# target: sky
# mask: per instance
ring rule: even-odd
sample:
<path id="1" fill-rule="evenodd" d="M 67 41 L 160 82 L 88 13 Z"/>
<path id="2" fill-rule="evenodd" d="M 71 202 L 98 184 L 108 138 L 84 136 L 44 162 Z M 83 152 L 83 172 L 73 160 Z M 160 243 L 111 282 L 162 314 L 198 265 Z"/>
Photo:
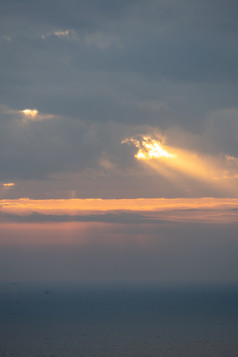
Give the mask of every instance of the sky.
<path id="1" fill-rule="evenodd" d="M 233 0 L 150 0 L 146 1 L 138 0 L 78 0 L 60 1 L 0 0 L 0 213 L 0 280 L 147 280 L 170 281 L 237 281 L 238 261 L 238 241 L 236 235 L 238 227 L 238 117 L 237 93 L 238 89 L 238 2 Z"/>

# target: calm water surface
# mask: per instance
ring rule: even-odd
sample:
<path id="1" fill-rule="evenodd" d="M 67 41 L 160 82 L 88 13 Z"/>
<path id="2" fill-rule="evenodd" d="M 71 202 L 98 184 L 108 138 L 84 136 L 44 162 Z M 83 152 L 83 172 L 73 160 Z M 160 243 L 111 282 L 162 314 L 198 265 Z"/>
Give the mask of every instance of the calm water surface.
<path id="1" fill-rule="evenodd" d="M 208 357 L 238 357 L 238 285 L 203 285 L 130 284 L 42 283 L 19 283 L 15 284 L 3 282 L 0 286 L 0 357 L 16 356 L 49 357 L 132 356 L 191 357 L 195 356 Z"/>

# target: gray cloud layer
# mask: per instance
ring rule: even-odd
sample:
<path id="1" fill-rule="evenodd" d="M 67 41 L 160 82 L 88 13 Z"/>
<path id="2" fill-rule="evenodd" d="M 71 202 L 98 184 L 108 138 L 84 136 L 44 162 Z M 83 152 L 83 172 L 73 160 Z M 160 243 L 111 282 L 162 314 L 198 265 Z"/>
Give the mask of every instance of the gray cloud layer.
<path id="1" fill-rule="evenodd" d="M 102 159 L 115 165 L 120 172 L 125 172 L 131 168 L 138 171 L 138 165 L 133 160 L 134 149 L 120 144 L 124 137 L 157 130 L 167 133 L 173 127 L 180 128 L 180 135 L 175 139 L 177 146 L 194 146 L 201 151 L 216 154 L 223 153 L 238 157 L 237 130 L 237 89 L 238 57 L 237 37 L 238 33 L 237 16 L 238 6 L 236 1 L 211 0 L 203 1 L 136 1 L 132 0 L 114 2 L 106 0 L 94 1 L 38 1 L 1 1 L 0 28 L 1 67 L 0 150 L 0 182 L 19 181 L 17 195 L 33 195 L 31 190 L 27 191 L 21 181 L 42 179 L 49 187 L 53 175 L 68 173 L 81 173 L 87 170 L 101 170 Z M 36 108 L 42 114 L 56 117 L 46 120 L 23 123 L 19 110 Z M 115 191 L 119 184 L 114 171 L 106 172 L 104 164 L 103 178 L 110 181 L 115 180 Z M 184 138 L 184 131 L 197 137 L 197 141 L 190 140 L 190 144 Z M 93 190 L 95 196 L 106 195 L 105 189 Z M 83 194 L 73 185 L 66 184 L 65 189 L 75 189 L 78 196 Z M 144 187 L 141 194 L 148 196 L 148 190 Z M 163 178 L 157 178 L 159 185 L 163 186 Z M 100 185 L 100 174 L 95 180 Z M 129 174 L 127 186 L 131 186 Z M 64 195 L 62 187 L 59 195 Z M 59 194 L 51 190 L 53 196 Z M 177 196 L 184 193 L 177 191 Z M 205 195 L 210 193 L 203 189 Z"/>
<path id="2" fill-rule="evenodd" d="M 111 213 L 101 214 L 95 214 L 73 215 L 66 214 L 60 215 L 48 214 L 34 213 L 34 212 L 28 215 L 21 215 L 11 214 L 0 212 L 0 220 L 5 221 L 16 222 L 20 223 L 59 222 L 92 222 L 115 223 L 127 223 L 131 224 L 148 223 L 157 223 L 170 222 L 167 220 L 163 220 L 159 218 L 148 217 L 141 214 L 122 212 Z"/>

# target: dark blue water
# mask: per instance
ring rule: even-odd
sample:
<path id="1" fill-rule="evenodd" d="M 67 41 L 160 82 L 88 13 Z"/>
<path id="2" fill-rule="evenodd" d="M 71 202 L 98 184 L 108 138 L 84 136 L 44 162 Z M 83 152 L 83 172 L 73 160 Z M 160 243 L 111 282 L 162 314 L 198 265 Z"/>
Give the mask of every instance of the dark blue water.
<path id="1" fill-rule="evenodd" d="M 57 357 L 124 356 L 171 356 L 234 357 L 238 357 L 238 285 L 203 285 L 128 284 L 96 284 L 68 283 L 22 283 L 14 284 L 0 283 L 0 357 L 21 356 Z"/>

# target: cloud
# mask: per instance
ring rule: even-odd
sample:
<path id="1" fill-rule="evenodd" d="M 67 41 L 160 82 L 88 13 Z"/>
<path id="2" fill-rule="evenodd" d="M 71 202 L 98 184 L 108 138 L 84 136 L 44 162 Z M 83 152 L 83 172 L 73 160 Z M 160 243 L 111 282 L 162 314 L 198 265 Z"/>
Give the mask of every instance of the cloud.
<path id="1" fill-rule="evenodd" d="M 29 118 L 34 119 L 39 113 L 37 109 L 25 109 L 20 112 L 26 117 Z"/>
<path id="2" fill-rule="evenodd" d="M 1 185 L 4 189 L 8 189 L 14 187 L 15 185 L 15 183 L 10 182 L 8 183 L 2 183 Z"/>
<path id="3" fill-rule="evenodd" d="M 164 176 L 176 185 L 179 185 L 178 176 L 194 178 L 196 180 L 208 185 L 208 186 L 215 185 L 220 192 L 228 192 L 232 195 L 236 193 L 236 190 L 238 174 L 237 159 L 233 157 L 222 154 L 214 155 L 205 155 L 200 152 L 197 152 L 180 148 L 166 146 L 162 144 L 162 140 L 154 136 L 146 135 L 139 137 L 126 138 L 121 143 L 133 143 L 138 150 L 135 156 L 136 159 L 144 161 L 147 166 L 155 170 L 160 175 Z M 228 179 L 234 181 L 227 183 L 226 180 Z"/>
<path id="4" fill-rule="evenodd" d="M 210 141 L 213 145 L 218 147 L 221 152 L 229 156 L 238 156 L 238 110 L 235 106 L 231 108 L 227 108 L 216 110 L 214 110 L 209 113 L 206 127 L 206 131 L 205 135 L 206 139 Z"/>
<path id="5" fill-rule="evenodd" d="M 176 130 L 172 127 L 162 131 L 159 127 L 140 125 L 134 126 L 124 123 L 119 124 L 103 122 L 93 124 L 75 117 L 58 116 L 58 120 L 47 120 L 57 116 L 33 111 L 26 112 L 27 116 L 21 111 L 9 109 L 5 106 L 2 110 L 2 122 L 1 126 L 2 164 L 1 181 L 17 181 L 17 190 L 13 190 L 17 198 L 23 194 L 32 197 L 49 197 L 50 192 L 56 197 L 69 197 L 71 191 L 75 191 L 75 197 L 127 197 L 153 197 L 153 191 L 158 196 L 172 197 L 173 195 L 182 197 L 199 195 L 210 196 L 236 195 L 237 167 L 234 160 L 227 160 L 226 156 L 236 157 L 235 150 L 224 152 L 225 148 L 222 143 L 224 139 L 221 134 L 221 142 L 212 141 L 208 129 L 205 133 L 195 135 L 180 129 Z M 179 153 L 180 161 L 176 160 L 176 166 L 169 168 L 165 160 L 154 168 L 146 163 L 138 163 L 135 157 L 137 150 L 134 146 L 120 145 L 124 137 L 134 137 L 134 133 L 136 138 L 143 137 L 158 136 L 164 149 L 171 155 Z M 193 171 L 195 162 L 201 166 L 198 172 Z M 27 193 L 23 180 L 28 178 Z M 190 164 L 185 167 L 180 165 L 189 160 Z M 235 130 L 230 134 L 235 136 Z"/>
<path id="6" fill-rule="evenodd" d="M 16 114 L 19 112 L 16 110 L 12 109 L 8 106 L 3 104 L 0 104 L 0 113 L 3 114 L 12 115 L 10 114 L 14 115 L 12 114 Z"/>
<path id="7" fill-rule="evenodd" d="M 90 199 L 32 200 L 28 199 L 10 200 L 0 200 L 1 216 L 3 221 L 24 222 L 93 222 L 133 224 L 156 224 L 166 222 L 201 222 L 225 224 L 229 222 L 237 222 L 237 216 L 234 212 L 238 206 L 238 199 L 226 199 L 206 198 L 196 199 L 192 199 L 120 199 L 116 200 Z"/>
<path id="8" fill-rule="evenodd" d="M 100 50 L 106 49 L 109 47 L 114 46 L 118 48 L 123 48 L 123 46 L 122 42 L 118 36 L 112 33 L 102 32 L 99 31 L 95 32 L 89 32 L 81 33 L 78 31 L 71 30 L 67 29 L 69 30 L 62 30 L 52 31 L 48 33 L 44 34 L 41 35 L 41 39 L 46 40 L 46 39 L 55 38 L 53 37 L 63 40 L 63 39 L 74 40 L 80 41 L 81 45 L 82 46 L 95 47 L 99 49 Z"/>
<path id="9" fill-rule="evenodd" d="M 215 158 L 220 154 L 221 172 L 218 177 L 235 177 L 236 173 L 227 160 L 224 168 L 224 155 L 237 157 L 236 119 L 237 93 L 237 47 L 235 46 L 238 29 L 236 16 L 237 4 L 232 0 L 227 7 L 219 0 L 214 8 L 214 1 L 210 0 L 201 2 L 180 0 L 177 4 L 174 0 L 162 1 L 151 0 L 147 3 L 132 0 L 113 3 L 107 0 L 89 2 L 84 0 L 77 2 L 69 0 L 66 8 L 64 2 L 59 0 L 56 12 L 54 6 L 44 0 L 33 7 L 29 0 L 25 0 L 19 5 L 15 0 L 3 1 L 0 17 L 0 29 L 2 36 L 9 37 L 12 41 L 2 40 L 0 64 L 4 69 L 1 73 L 1 102 L 5 104 L 0 113 L 1 181 L 16 182 L 15 195 L 66 197 L 73 191 L 77 197 L 139 197 L 167 196 L 204 195 L 226 195 L 226 192 L 196 181 L 196 176 L 183 178 L 179 175 L 177 185 L 165 176 L 156 174 L 148 165 L 135 161 L 136 147 L 119 144 L 123 139 L 141 135 L 154 135 L 162 131 L 168 139 L 168 145 Z M 39 110 L 36 114 L 19 112 L 25 110 Z M 47 120 L 57 116 L 58 120 Z"/>
<path id="10" fill-rule="evenodd" d="M 100 49 L 105 49 L 111 46 L 115 46 L 119 48 L 123 48 L 123 45 L 121 41 L 116 35 L 108 33 L 96 32 L 94 33 L 86 33 L 85 36 L 85 44 L 89 46 L 95 46 Z"/>
<path id="11" fill-rule="evenodd" d="M 2 38 L 6 41 L 11 42 L 12 40 L 12 38 L 8 36 L 3 36 Z"/>
<path id="12" fill-rule="evenodd" d="M 25 223 L 30 222 L 34 223 L 55 222 L 98 222 L 107 223 L 114 224 L 112 223 L 131 224 L 138 224 L 155 223 L 159 223 L 168 222 L 168 220 L 163 220 L 163 219 L 147 217 L 137 213 L 119 212 L 114 213 L 96 214 L 70 215 L 64 214 L 65 215 L 60 214 L 56 215 L 52 214 L 32 213 L 28 215 L 6 214 L 8 213 L 0 213 L 0 218 L 2 221 L 13 222 L 19 222 Z"/>
<path id="13" fill-rule="evenodd" d="M 238 2 L 220 0 L 192 1 L 182 0 L 123 0 L 119 1 L 101 0 L 57 1 L 57 12 L 55 3 L 44 0 L 36 2 L 29 0 L 2 0 L 0 16 L 0 64 L 1 68 L 0 81 L 1 100 L 0 113 L 0 160 L 1 204 L 1 278 L 72 278 L 143 279 L 237 279 L 237 200 L 228 199 L 237 196 L 238 121 L 237 108 L 238 76 L 237 18 Z M 158 139 L 163 150 L 176 155 L 176 159 L 136 160 L 138 148 L 148 155 L 148 144 L 153 144 L 152 140 L 142 140 L 143 137 Z M 133 138 L 130 145 L 120 145 L 124 138 Z M 71 197 L 86 199 L 81 201 L 67 200 Z"/>
<path id="14" fill-rule="evenodd" d="M 156 137 L 147 136 L 143 136 L 141 137 L 137 137 L 127 138 L 122 141 L 122 145 L 124 143 L 133 143 L 138 149 L 138 153 L 134 156 L 138 159 L 143 159 L 148 160 L 153 159 L 174 158 L 177 156 L 174 154 L 172 154 L 165 150 L 162 146 L 161 139 L 160 139 Z"/>
<path id="15" fill-rule="evenodd" d="M 43 39 L 43 40 L 49 37 L 56 37 L 60 39 L 64 39 L 66 38 L 70 39 L 74 39 L 76 38 L 76 34 L 75 31 L 71 30 L 67 29 L 69 30 L 60 30 L 54 31 L 41 35 L 41 39 Z"/>
<path id="16" fill-rule="evenodd" d="M 30 122 L 47 120 L 48 119 L 53 119 L 58 117 L 58 116 L 53 114 L 39 113 L 40 112 L 36 109 L 29 109 L 29 108 L 21 110 L 16 110 L 11 108 L 6 105 L 0 105 L 0 114 L 12 116 L 14 118 L 18 119 L 19 115 L 22 119 L 23 117 L 22 122 L 26 123 Z"/>
<path id="17" fill-rule="evenodd" d="M 45 37 L 55 37 L 67 39 L 74 33 L 84 36 L 93 47 L 113 49 L 110 55 L 105 57 L 103 53 L 97 58 L 93 58 L 90 52 L 81 54 L 78 47 L 70 50 L 70 56 L 76 60 L 80 57 L 80 67 L 84 69 L 90 67 L 91 70 L 100 69 L 121 71 L 142 73 L 150 78 L 155 78 L 193 82 L 234 81 L 237 67 L 237 49 L 233 46 L 237 31 L 235 15 L 238 6 L 234 1 L 230 2 L 229 9 L 225 9 L 220 0 L 214 11 L 214 2 L 211 0 L 198 4 L 194 0 L 188 3 L 184 0 L 180 0 L 178 4 L 173 1 L 160 1 L 150 0 L 148 4 L 138 1 L 130 0 L 111 5 L 108 0 L 89 2 L 82 0 L 75 4 L 74 0 L 70 0 L 66 10 L 63 1 L 58 1 L 58 12 L 44 0 L 41 6 L 37 6 L 33 9 L 26 0 L 21 7 L 14 3 L 15 11 L 4 0 L 2 20 L 2 30 L 10 36 L 14 33 L 20 32 L 21 39 L 29 38 L 29 34 L 34 35 L 42 32 L 42 27 L 47 29 Z M 36 47 L 31 47 L 32 41 L 28 42 L 23 40 L 25 57 L 29 56 Z M 55 56 L 55 62 L 65 51 L 61 44 L 58 48 L 54 46 Z M 114 47 L 121 47 L 122 43 L 125 50 L 119 56 Z M 38 61 L 33 62 L 35 67 L 42 61 L 39 56 Z M 47 49 L 47 57 L 49 48 L 41 45 L 41 51 Z M 22 31 L 18 30 L 23 22 Z M 26 16 L 32 20 L 26 22 Z M 4 10 L 9 16 L 4 16 Z"/>
<path id="18" fill-rule="evenodd" d="M 99 158 L 99 161 L 100 165 L 104 170 L 109 171 L 114 171 L 116 170 L 115 165 L 106 158 L 104 154 L 103 156 Z"/>
<path id="19" fill-rule="evenodd" d="M 165 101 L 157 100 L 145 100 L 138 103 L 138 107 L 142 109 L 146 109 L 153 112 L 158 113 L 162 113 L 160 112 L 171 110 L 168 105 Z"/>
<path id="20" fill-rule="evenodd" d="M 57 115 L 41 113 L 36 109 L 25 109 L 18 112 L 21 113 L 23 117 L 23 123 L 27 123 L 36 121 L 40 121 L 57 118 L 58 117 Z"/>
<path id="21" fill-rule="evenodd" d="M 238 166 L 238 158 L 236 157 L 231 156 L 227 155 L 225 155 L 225 159 L 230 163 L 236 165 L 234 166 Z"/>

